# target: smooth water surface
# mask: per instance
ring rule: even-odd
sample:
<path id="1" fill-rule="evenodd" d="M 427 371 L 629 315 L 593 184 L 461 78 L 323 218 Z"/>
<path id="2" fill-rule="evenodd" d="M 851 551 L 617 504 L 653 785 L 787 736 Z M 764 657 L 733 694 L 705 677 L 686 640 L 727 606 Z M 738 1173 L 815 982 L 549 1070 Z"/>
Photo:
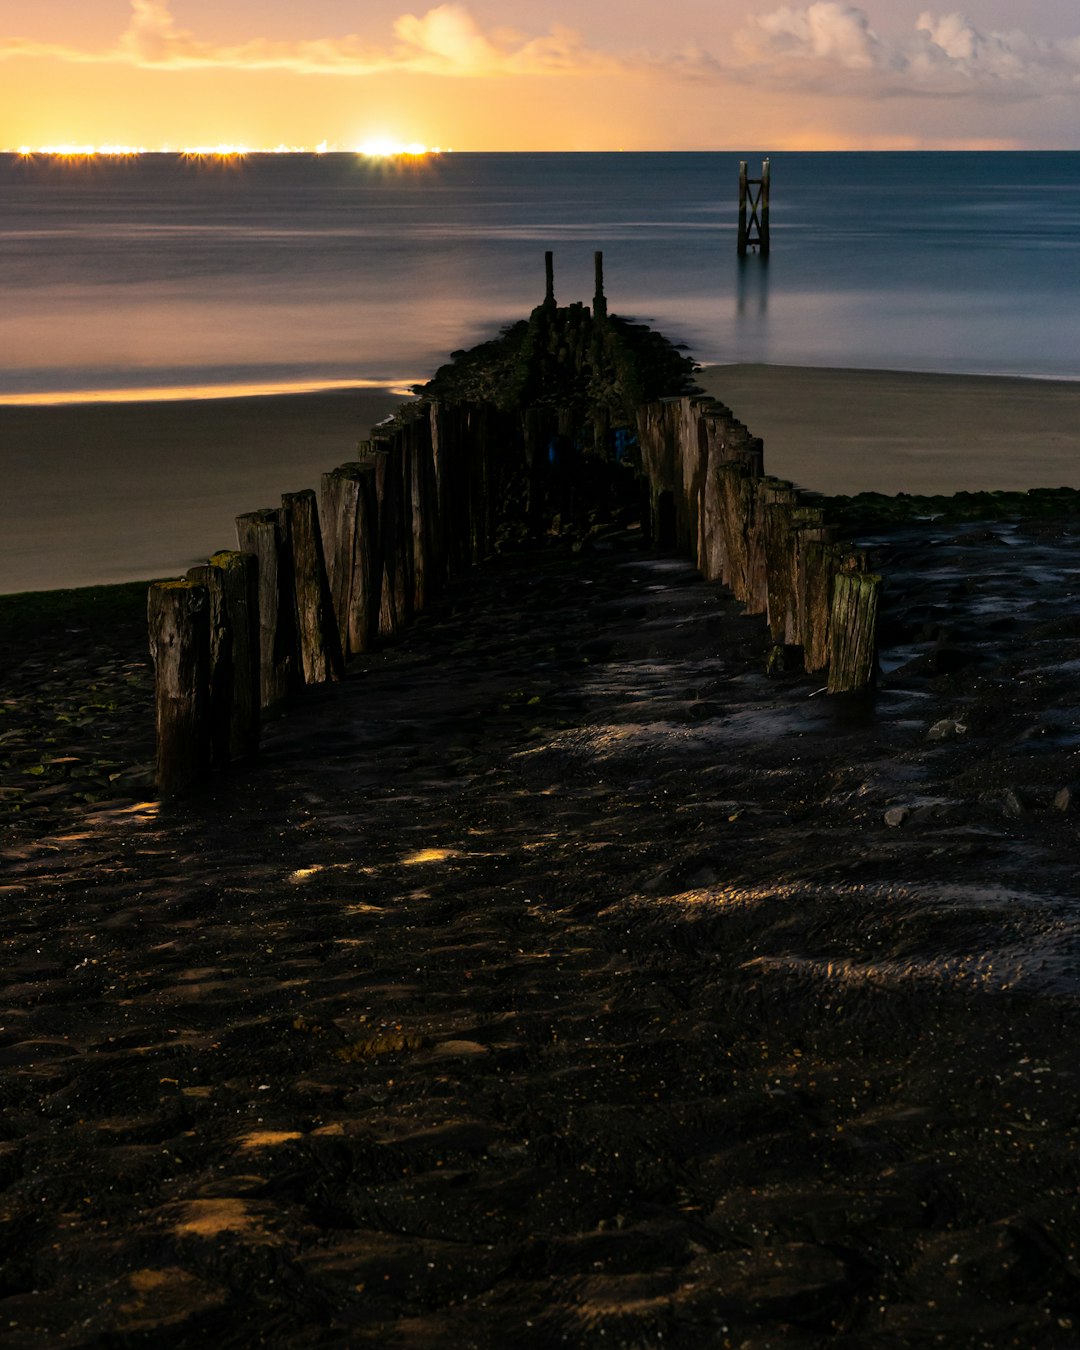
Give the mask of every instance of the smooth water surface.
<path id="1" fill-rule="evenodd" d="M 401 384 L 426 376 L 453 351 L 522 316 L 543 297 L 543 250 L 554 249 L 559 301 L 592 298 L 592 251 L 603 249 L 611 306 L 686 342 L 702 362 L 758 362 L 1077 377 L 1080 365 L 1080 153 L 782 154 L 773 156 L 773 256 L 739 263 L 735 253 L 737 154 L 607 154 L 456 154 L 410 162 L 372 162 L 350 155 L 253 156 L 232 164 L 149 154 L 127 162 L 6 158 L 0 169 L 0 397 L 78 391 L 310 386 L 341 381 Z"/>

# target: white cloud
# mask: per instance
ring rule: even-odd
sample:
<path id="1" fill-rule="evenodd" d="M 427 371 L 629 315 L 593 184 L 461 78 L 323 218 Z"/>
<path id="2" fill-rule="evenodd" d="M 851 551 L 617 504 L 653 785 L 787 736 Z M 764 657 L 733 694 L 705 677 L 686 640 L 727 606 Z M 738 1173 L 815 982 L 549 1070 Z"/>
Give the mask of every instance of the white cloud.
<path id="1" fill-rule="evenodd" d="M 442 4 L 419 16 L 405 13 L 393 23 L 395 42 L 379 48 L 355 35 L 295 42 L 271 42 L 259 38 L 234 46 L 212 44 L 177 26 L 167 0 L 133 0 L 130 21 L 114 48 L 98 52 L 17 40 L 0 41 L 0 59 L 24 56 L 50 57 L 67 61 L 117 63 L 155 69 L 225 68 L 286 70 L 306 74 L 366 75 L 395 70 L 457 76 L 543 75 L 626 68 L 615 59 L 585 48 L 576 33 L 556 24 L 547 35 L 532 38 L 505 30 L 485 34 L 465 6 L 453 3 Z"/>
<path id="2" fill-rule="evenodd" d="M 851 5 L 821 0 L 802 8 L 785 7 L 749 17 L 735 37 L 736 61 L 727 73 L 792 89 L 836 94 L 983 97 L 997 99 L 1030 99 L 1080 91 L 1080 39 L 1040 40 L 1018 31 L 981 31 L 969 18 L 956 12 L 937 17 L 927 11 L 919 16 L 914 33 L 901 38 L 884 38 L 873 31 L 865 11 Z"/>

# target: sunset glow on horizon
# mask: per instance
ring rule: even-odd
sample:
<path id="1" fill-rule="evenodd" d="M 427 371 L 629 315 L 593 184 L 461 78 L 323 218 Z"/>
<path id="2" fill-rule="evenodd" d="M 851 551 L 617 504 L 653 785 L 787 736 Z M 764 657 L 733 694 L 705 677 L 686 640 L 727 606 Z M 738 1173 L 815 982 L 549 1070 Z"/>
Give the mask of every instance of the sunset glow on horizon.
<path id="1" fill-rule="evenodd" d="M 465 150 L 892 149 L 1063 148 L 1080 141 L 1080 24 L 1066 0 L 1029 0 L 1018 28 L 1015 0 L 973 0 L 965 14 L 924 10 L 925 0 L 681 0 L 677 7 L 628 7 L 603 0 L 586 9 L 567 0 L 519 0 L 509 8 L 492 0 L 442 3 L 413 14 L 395 0 L 311 0 L 301 9 L 246 0 L 222 8 L 203 0 L 126 0 L 83 0 L 53 0 L 21 15 L 19 31 L 0 37 L 0 143 L 31 153 L 72 157 L 145 153 L 229 154 L 358 152 L 380 158 L 421 155 L 435 140 Z"/>

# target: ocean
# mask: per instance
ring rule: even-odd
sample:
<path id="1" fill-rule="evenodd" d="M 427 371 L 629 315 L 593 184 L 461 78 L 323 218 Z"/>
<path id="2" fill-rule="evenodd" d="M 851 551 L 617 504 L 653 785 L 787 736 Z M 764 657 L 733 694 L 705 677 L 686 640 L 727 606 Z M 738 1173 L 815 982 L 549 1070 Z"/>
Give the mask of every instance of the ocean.
<path id="1" fill-rule="evenodd" d="M 1080 153 L 805 153 L 772 155 L 772 254 L 768 261 L 735 256 L 738 161 L 744 156 L 756 172 L 763 154 L 749 153 L 448 154 L 411 161 L 369 161 L 353 155 L 252 155 L 240 160 L 185 160 L 169 155 L 75 161 L 8 156 L 0 166 L 0 399 L 42 401 L 75 395 L 148 396 L 210 390 L 240 392 L 364 385 L 406 385 L 431 373 L 450 354 L 524 315 L 543 295 L 543 251 L 554 250 L 559 301 L 591 299 L 593 250 L 603 249 L 610 306 L 680 339 L 704 363 L 751 362 L 1076 378 L 1080 369 Z"/>

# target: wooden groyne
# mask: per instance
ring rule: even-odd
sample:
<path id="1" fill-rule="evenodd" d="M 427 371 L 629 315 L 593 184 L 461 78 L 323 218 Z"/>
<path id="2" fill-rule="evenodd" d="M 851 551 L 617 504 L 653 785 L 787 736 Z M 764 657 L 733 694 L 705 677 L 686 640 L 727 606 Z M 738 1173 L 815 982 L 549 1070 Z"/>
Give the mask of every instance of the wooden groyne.
<path id="1" fill-rule="evenodd" d="M 721 582 L 771 627 L 775 660 L 827 673 L 830 693 L 862 689 L 873 680 L 879 577 L 868 573 L 865 556 L 843 544 L 810 496 L 764 473 L 762 444 L 723 405 L 693 393 L 693 362 L 654 331 L 607 314 L 601 256 L 597 255 L 594 305 L 556 306 L 550 254 L 545 302 L 496 340 L 456 354 L 397 416 L 359 444 L 355 458 L 323 475 L 320 487 L 284 494 L 279 505 L 237 517 L 237 550 L 218 553 L 181 580 L 153 584 L 148 599 L 150 642 L 155 665 L 158 789 L 174 796 L 257 749 L 260 721 L 304 687 L 340 680 L 350 659 L 398 636 L 451 579 L 513 542 L 541 536 L 620 496 L 643 502 L 645 540 L 691 557 L 707 580 Z"/>

